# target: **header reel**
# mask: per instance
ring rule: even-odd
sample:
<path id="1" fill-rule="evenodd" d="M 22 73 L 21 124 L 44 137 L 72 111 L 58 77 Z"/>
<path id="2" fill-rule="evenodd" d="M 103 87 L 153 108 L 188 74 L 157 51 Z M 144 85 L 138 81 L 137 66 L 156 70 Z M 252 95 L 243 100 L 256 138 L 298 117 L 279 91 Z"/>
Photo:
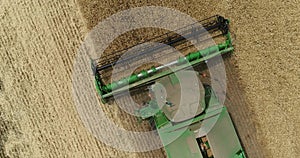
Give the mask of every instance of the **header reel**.
<path id="1" fill-rule="evenodd" d="M 161 51 L 167 48 L 163 45 L 148 47 L 119 60 L 115 60 L 116 57 L 121 57 L 124 52 L 135 46 L 133 46 L 113 53 L 114 57 L 108 60 L 112 62 L 107 64 L 108 59 L 105 61 L 98 59 L 92 61 L 92 68 L 95 78 L 95 83 L 97 91 L 104 102 L 109 98 L 115 95 L 118 95 L 127 90 L 151 84 L 156 80 L 163 77 L 174 73 L 178 71 L 198 65 L 216 56 L 224 54 L 233 51 L 233 47 L 229 30 L 229 20 L 221 16 L 217 15 L 212 17 L 202 20 L 197 23 L 187 26 L 175 31 L 183 33 L 184 37 L 173 32 L 169 32 L 160 36 L 155 37 L 144 42 L 150 42 L 152 41 L 175 47 L 182 45 L 188 41 L 186 40 L 197 40 L 197 44 L 205 44 L 211 37 L 217 44 L 207 46 L 203 49 L 190 53 L 171 62 L 160 66 L 153 66 L 148 69 L 145 69 L 131 75 L 109 83 L 105 83 L 104 79 L 109 71 L 110 71 L 119 63 L 123 63 L 127 62 L 129 63 L 136 58 L 148 55 L 155 51 Z M 172 71 L 167 69 L 169 66 L 173 66 Z M 201 24 L 203 27 L 197 27 L 196 24 Z M 199 37 L 202 41 L 198 41 Z M 221 41 L 217 40 L 221 39 Z"/>

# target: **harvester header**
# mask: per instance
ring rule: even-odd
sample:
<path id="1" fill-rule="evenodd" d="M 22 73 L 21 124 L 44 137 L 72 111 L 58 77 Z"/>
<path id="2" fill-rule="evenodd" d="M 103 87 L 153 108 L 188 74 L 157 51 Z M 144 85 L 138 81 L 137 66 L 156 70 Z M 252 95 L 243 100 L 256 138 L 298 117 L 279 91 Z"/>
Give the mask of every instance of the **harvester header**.
<path id="1" fill-rule="evenodd" d="M 228 25 L 229 25 L 229 20 L 221 16 L 218 15 L 202 20 L 196 23 L 202 27 L 194 27 L 190 25 L 186 28 L 182 28 L 184 36 L 179 35 L 169 32 L 163 35 L 155 37 L 149 40 L 165 44 L 174 47 L 181 44 L 185 42 L 186 38 L 200 37 L 203 39 L 199 42 L 204 42 L 210 38 L 213 39 L 222 36 L 224 37 L 224 41 L 197 51 L 191 52 L 184 57 L 180 57 L 176 60 L 157 67 L 153 66 L 146 70 L 141 70 L 140 72 L 132 74 L 119 80 L 109 83 L 105 83 L 102 78 L 103 73 L 107 72 L 108 69 L 112 69 L 117 63 L 125 62 L 134 58 L 138 55 L 138 56 L 150 54 L 151 52 L 156 51 L 162 49 L 163 46 L 158 46 L 145 49 L 124 59 L 106 64 L 101 64 L 96 60 L 92 61 L 92 67 L 95 77 L 95 82 L 97 90 L 103 100 L 111 97 L 114 95 L 119 94 L 126 90 L 145 85 L 147 85 L 157 79 L 176 72 L 177 71 L 191 67 L 199 64 L 216 56 L 224 54 L 233 51 L 232 43 Z M 175 66 L 172 71 L 165 69 L 170 66 Z M 203 37 L 209 33 L 210 37 Z M 118 55 L 120 51 L 112 53 Z M 123 49 L 127 50 L 133 47 Z M 196 24 L 191 24 L 196 26 Z"/>

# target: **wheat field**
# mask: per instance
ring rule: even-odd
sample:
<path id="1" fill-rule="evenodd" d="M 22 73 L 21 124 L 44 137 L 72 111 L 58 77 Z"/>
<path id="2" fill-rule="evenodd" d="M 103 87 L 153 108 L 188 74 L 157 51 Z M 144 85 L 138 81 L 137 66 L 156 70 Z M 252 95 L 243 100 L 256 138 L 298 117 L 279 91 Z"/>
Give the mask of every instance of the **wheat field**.
<path id="1" fill-rule="evenodd" d="M 229 98 L 226 102 L 244 147 L 249 157 L 288 157 L 295 158 L 300 157 L 300 106 L 300 45 L 300 2 L 294 1 L 264 0 L 244 1 L 240 0 L 212 1 L 204 0 L 174 1 L 170 0 L 162 1 L 156 0 L 149 2 L 136 1 L 124 2 L 114 2 L 99 0 L 36 1 L 2 0 L 0 7 L 0 105 L 0 158 L 47 157 L 83 157 L 124 158 L 165 157 L 163 149 L 142 153 L 133 153 L 121 151 L 108 146 L 98 140 L 85 128 L 78 115 L 72 96 L 72 77 L 74 60 L 77 52 L 87 33 L 102 20 L 119 11 L 130 8 L 150 5 L 167 7 L 179 10 L 199 20 L 217 14 L 223 15 L 231 20 L 230 28 L 234 36 L 235 51 L 233 55 L 225 60 L 227 75 L 227 84 Z M 136 119 L 122 111 L 118 107 L 102 105 L 109 116 L 125 128 L 133 130 L 136 128 Z M 146 127 L 139 127 L 144 130 Z"/>

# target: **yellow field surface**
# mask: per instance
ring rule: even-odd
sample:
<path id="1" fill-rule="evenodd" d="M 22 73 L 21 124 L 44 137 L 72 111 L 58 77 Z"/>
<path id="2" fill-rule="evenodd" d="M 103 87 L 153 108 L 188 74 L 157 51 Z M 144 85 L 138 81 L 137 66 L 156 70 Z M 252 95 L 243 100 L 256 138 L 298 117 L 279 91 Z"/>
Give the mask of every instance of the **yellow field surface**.
<path id="1" fill-rule="evenodd" d="M 300 106 L 300 44 L 300 1 L 265 1 L 261 0 L 247 1 L 237 0 L 215 1 L 173 1 L 169 0 L 145 2 L 136 1 L 128 2 L 113 2 L 97 0 L 60 1 L 56 0 L 42 1 L 17 1 L 1 0 L 0 5 L 0 149 L 0 157 L 6 158 L 41 157 L 84 157 L 123 158 L 165 157 L 162 149 L 144 153 L 132 153 L 116 150 L 97 140 L 84 126 L 80 119 L 72 98 L 72 76 L 74 59 L 79 47 L 87 33 L 90 30 L 102 20 L 119 11 L 133 7 L 151 5 L 173 8 L 185 13 L 199 20 L 216 14 L 220 14 L 231 20 L 231 31 L 234 37 L 235 50 L 233 55 L 225 61 L 227 75 L 228 95 L 227 106 L 249 158 L 264 157 L 288 157 L 295 158 L 300 157 Z M 126 129 L 135 130 L 146 130 L 147 126 L 136 126 L 136 119 L 122 111 L 116 106 L 102 106 L 110 117 Z M 128 38 L 132 38 L 129 34 Z"/>

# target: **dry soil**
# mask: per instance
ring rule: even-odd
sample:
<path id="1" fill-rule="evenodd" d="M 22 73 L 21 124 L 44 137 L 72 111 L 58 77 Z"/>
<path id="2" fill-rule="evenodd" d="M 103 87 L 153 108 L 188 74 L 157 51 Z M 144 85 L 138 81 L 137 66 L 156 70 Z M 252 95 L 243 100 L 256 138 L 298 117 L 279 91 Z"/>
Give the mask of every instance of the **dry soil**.
<path id="1" fill-rule="evenodd" d="M 119 11 L 133 7 L 151 5 L 173 8 L 188 14 L 197 19 L 201 19 L 212 15 L 219 14 L 231 19 L 231 31 L 235 36 L 235 51 L 233 56 L 227 59 L 226 68 L 228 79 L 228 97 L 226 102 L 243 144 L 249 157 L 300 157 L 300 123 L 299 119 L 300 85 L 300 52 L 299 48 L 300 38 L 300 6 L 299 1 L 260 0 L 248 1 L 237 0 L 215 1 L 170 1 L 145 1 L 115 2 L 96 0 L 39 1 L 3 0 L 0 4 L 0 101 L 0 157 L 105 157 L 164 157 L 163 149 L 145 153 L 130 153 L 116 150 L 97 140 L 84 127 L 78 115 L 72 99 L 72 75 L 73 63 L 77 50 L 87 33 L 100 21 Z M 134 130 L 136 122 L 135 118 L 129 116 L 114 106 L 106 107 L 107 114 L 111 112 L 110 117 L 126 128 Z"/>

